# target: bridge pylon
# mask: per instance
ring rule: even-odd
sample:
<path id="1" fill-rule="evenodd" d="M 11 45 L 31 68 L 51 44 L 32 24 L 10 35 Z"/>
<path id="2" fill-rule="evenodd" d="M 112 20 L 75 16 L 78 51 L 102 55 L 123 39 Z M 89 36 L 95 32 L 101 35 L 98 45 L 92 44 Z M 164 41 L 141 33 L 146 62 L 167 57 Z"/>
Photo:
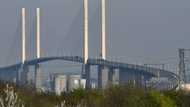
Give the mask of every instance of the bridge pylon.
<path id="1" fill-rule="evenodd" d="M 39 58 L 41 57 L 41 53 L 40 38 L 40 33 L 41 35 L 40 28 L 40 8 L 36 8 L 36 57 Z M 40 64 L 36 64 L 35 67 L 35 88 L 38 90 L 40 90 L 42 85 L 41 80 L 42 82 L 41 75 L 42 77 L 40 66 Z"/>
<path id="2" fill-rule="evenodd" d="M 24 66 L 26 59 L 26 9 L 24 8 L 22 8 L 21 13 L 21 26 L 22 32 L 21 30 L 21 35 L 22 41 L 21 39 L 22 43 L 22 49 L 21 56 L 22 60 L 21 58 L 22 62 L 21 60 L 22 64 L 21 69 L 17 71 L 17 79 L 16 83 L 17 85 L 21 85 L 23 83 L 22 74 L 24 71 Z"/>
<path id="3" fill-rule="evenodd" d="M 109 80 L 109 70 L 111 70 L 107 67 L 103 65 L 104 66 L 100 66 L 99 64 L 98 69 L 98 88 L 103 88 L 104 89 L 108 86 Z"/>
<path id="4" fill-rule="evenodd" d="M 100 56 L 101 54 L 101 59 L 106 60 L 106 0 L 101 0 L 101 51 Z M 98 71 L 98 87 L 100 88 L 104 88 L 108 85 L 109 81 L 109 75 L 113 75 L 112 74 L 109 70 L 110 70 L 108 67 L 104 66 L 99 66 Z"/>
<path id="5" fill-rule="evenodd" d="M 84 11 L 83 16 L 84 14 L 83 19 L 83 25 L 84 29 L 83 34 L 83 52 L 84 64 L 86 64 L 88 60 L 88 38 L 89 34 L 88 31 L 89 33 L 88 29 L 89 25 L 88 26 L 89 21 L 88 16 L 88 0 L 83 0 L 83 7 Z"/>
<path id="6" fill-rule="evenodd" d="M 104 59 L 105 61 L 106 57 L 106 0 L 101 0 L 101 54 L 100 54 L 102 59 Z"/>
<path id="7" fill-rule="evenodd" d="M 88 11 L 88 7 L 89 9 L 88 4 L 88 0 L 83 0 L 83 30 L 84 28 L 83 33 L 83 56 L 84 60 L 83 61 L 82 74 L 81 74 L 84 79 L 85 77 L 86 81 L 86 87 L 87 89 L 90 88 L 90 65 L 88 65 L 88 56 L 89 58 L 88 53 L 89 55 L 88 50 L 89 52 L 88 47 L 89 49 L 88 44 L 89 39 L 88 41 L 89 31 L 89 19 L 88 14 L 89 16 Z"/>

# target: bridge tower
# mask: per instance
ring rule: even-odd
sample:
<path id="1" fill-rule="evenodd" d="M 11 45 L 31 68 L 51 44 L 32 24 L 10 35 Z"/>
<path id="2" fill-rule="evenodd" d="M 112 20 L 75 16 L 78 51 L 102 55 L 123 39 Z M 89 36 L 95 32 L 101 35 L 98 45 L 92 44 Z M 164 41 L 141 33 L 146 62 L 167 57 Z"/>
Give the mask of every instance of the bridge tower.
<path id="1" fill-rule="evenodd" d="M 26 60 L 26 9 L 24 8 L 22 8 L 22 64 L 24 64 Z"/>
<path id="2" fill-rule="evenodd" d="M 22 42 L 21 40 L 22 44 L 21 42 L 22 48 L 21 56 L 22 60 L 21 58 L 22 65 L 20 70 L 18 70 L 17 75 L 17 79 L 16 83 L 19 85 L 23 84 L 25 81 L 25 75 L 24 77 L 25 70 L 25 66 L 24 66 L 26 59 L 26 9 L 24 8 L 22 8 L 21 13 L 21 34 Z"/>
<path id="3" fill-rule="evenodd" d="M 106 58 L 106 0 L 101 0 L 101 58 L 105 60 Z"/>
<path id="4" fill-rule="evenodd" d="M 40 48 L 41 47 L 40 44 L 40 36 L 41 32 L 40 31 L 40 8 L 36 8 L 36 55 L 37 59 L 41 57 L 41 53 Z M 35 85 L 36 89 L 40 89 L 41 87 L 41 78 L 42 74 L 41 73 L 40 66 L 41 65 L 37 64 L 35 66 Z"/>
<path id="5" fill-rule="evenodd" d="M 100 56 L 101 54 L 101 59 L 106 60 L 106 0 L 101 0 L 101 51 Z M 104 66 L 99 66 L 98 71 L 98 87 L 101 88 L 105 88 L 109 81 L 109 77 L 110 79 L 109 75 L 111 76 L 109 73 L 110 69 L 108 67 Z"/>
<path id="6" fill-rule="evenodd" d="M 99 66 L 98 75 L 98 87 L 101 88 L 106 88 L 107 85 L 109 85 L 109 83 L 114 84 L 118 84 L 119 80 L 119 77 L 120 69 L 116 68 L 111 68 L 104 66 Z M 101 54 L 100 52 L 101 58 L 102 60 L 106 60 L 107 47 L 106 46 L 106 35 L 107 37 L 106 28 L 106 0 L 101 0 Z"/>
<path id="7" fill-rule="evenodd" d="M 88 30 L 88 26 L 89 28 L 88 23 L 88 0 L 84 0 L 83 3 L 84 12 L 83 15 L 84 13 L 83 19 L 84 17 L 83 22 L 84 20 L 83 24 L 84 28 L 83 34 L 84 34 L 83 40 L 84 38 L 83 43 L 84 43 L 83 46 L 83 50 L 84 64 L 87 64 L 88 58 L 88 34 L 89 36 Z"/>
<path id="8" fill-rule="evenodd" d="M 90 88 L 90 80 L 91 82 L 90 77 L 90 65 L 88 63 L 88 56 L 89 58 L 88 53 L 89 55 L 88 50 L 88 40 L 89 32 L 88 34 L 89 29 L 89 25 L 87 24 L 89 24 L 88 11 L 88 0 L 83 0 L 83 11 L 84 9 L 83 14 L 83 28 L 84 26 L 83 30 L 84 28 L 83 35 L 84 35 L 83 40 L 83 59 L 84 57 L 83 67 L 82 76 L 86 78 L 86 87 L 87 89 Z"/>
<path id="9" fill-rule="evenodd" d="M 22 79 L 23 81 L 23 76 L 22 75 L 24 70 L 24 66 L 26 59 L 26 9 L 24 8 L 22 8 L 21 13 L 21 31 L 22 29 L 21 33 L 22 43 L 21 42 L 22 47 L 22 51 L 21 56 L 22 60 L 21 58 L 22 65 L 21 69 L 17 71 L 17 82 L 16 80 L 17 85 L 20 85 L 22 81 L 22 83 L 23 83 Z"/>

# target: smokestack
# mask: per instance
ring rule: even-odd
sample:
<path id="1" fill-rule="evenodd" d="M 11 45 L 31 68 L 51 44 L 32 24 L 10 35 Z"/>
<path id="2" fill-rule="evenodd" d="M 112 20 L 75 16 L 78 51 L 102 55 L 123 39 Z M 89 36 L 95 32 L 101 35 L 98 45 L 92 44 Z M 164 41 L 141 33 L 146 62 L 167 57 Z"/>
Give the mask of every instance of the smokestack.
<path id="1" fill-rule="evenodd" d="M 83 54 L 84 60 L 84 64 L 86 64 L 88 59 L 88 0 L 84 0 L 83 2 L 84 2 L 83 6 L 84 4 L 84 41 L 83 41 L 84 43 L 83 46 L 84 44 L 83 49 Z"/>
<path id="2" fill-rule="evenodd" d="M 22 61 L 23 65 L 26 59 L 26 15 L 25 8 L 22 8 Z"/>
<path id="3" fill-rule="evenodd" d="M 107 1 L 103 0 L 101 2 L 101 58 L 105 60 L 106 58 L 106 2 Z"/>
<path id="4" fill-rule="evenodd" d="M 36 46 L 37 52 L 37 58 L 40 58 L 41 57 L 40 52 L 40 32 L 41 34 L 40 29 L 40 8 L 36 8 L 36 39 L 37 45 L 36 43 L 37 48 Z"/>

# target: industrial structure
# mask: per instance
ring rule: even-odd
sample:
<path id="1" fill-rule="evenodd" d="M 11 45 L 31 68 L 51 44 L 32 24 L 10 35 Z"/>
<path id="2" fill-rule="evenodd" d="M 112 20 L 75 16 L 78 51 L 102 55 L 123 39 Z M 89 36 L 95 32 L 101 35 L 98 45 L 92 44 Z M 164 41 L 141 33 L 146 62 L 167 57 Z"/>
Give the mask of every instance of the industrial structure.
<path id="1" fill-rule="evenodd" d="M 53 83 L 52 87 L 53 86 L 52 88 L 54 88 L 54 92 L 58 95 L 59 95 L 63 92 L 67 92 L 67 76 L 65 75 L 55 75 L 54 78 Z"/>
<path id="2" fill-rule="evenodd" d="M 53 83 L 52 87 L 53 86 L 52 88 L 54 92 L 58 95 L 59 95 L 63 92 L 73 91 L 74 89 L 81 88 L 85 89 L 86 81 L 86 80 L 81 78 L 81 75 L 73 74 L 65 75 L 67 74 L 55 74 L 53 79 Z"/>
<path id="3" fill-rule="evenodd" d="M 187 62 L 189 61 L 187 52 L 190 52 L 190 49 L 185 49 L 181 48 L 178 50 L 179 54 L 179 73 L 178 71 L 179 79 L 179 84 L 180 88 L 188 90 L 190 90 L 190 81 L 188 80 L 190 80 L 189 76 L 190 74 Z"/>
<path id="4" fill-rule="evenodd" d="M 100 58 L 93 59 L 89 58 L 88 47 L 88 40 L 89 36 L 88 29 L 89 24 L 88 19 L 88 0 L 83 0 L 84 5 L 83 20 L 84 28 L 83 35 L 83 57 L 77 56 L 66 56 L 42 57 L 40 51 L 40 23 L 40 8 L 36 8 L 36 59 L 26 60 L 26 39 L 25 41 L 26 35 L 26 18 L 25 20 L 26 15 L 25 8 L 22 9 L 22 62 L 9 66 L 0 68 L 0 78 L 6 80 L 12 80 L 16 78 L 17 84 L 22 84 L 26 83 L 29 69 L 30 65 L 35 67 L 35 86 L 38 90 L 41 86 L 41 75 L 40 65 L 41 63 L 56 60 L 61 60 L 74 62 L 83 64 L 82 69 L 83 67 L 81 75 L 86 81 L 86 89 L 91 88 L 91 66 L 97 66 L 98 70 L 97 69 L 98 75 L 98 88 L 105 88 L 111 84 L 128 84 L 129 82 L 139 86 L 150 86 L 154 88 L 169 89 L 175 89 L 178 85 L 179 78 L 176 74 L 166 70 L 162 69 L 144 66 L 118 62 L 110 61 L 109 62 L 106 58 L 106 4 L 106 0 L 101 0 L 101 36 L 101 43 Z M 60 77 L 64 81 L 67 77 L 64 76 L 55 78 L 55 84 L 65 84 L 65 82 L 60 82 Z M 158 72 L 160 78 L 165 78 L 167 82 L 162 82 L 164 81 L 157 80 L 153 82 L 150 82 L 152 78 L 158 77 Z M 55 90 L 60 89 L 65 90 L 64 85 L 61 87 L 57 86 Z M 3 77 L 7 74 L 12 74 L 8 77 Z M 77 76 L 72 78 L 78 78 Z M 74 79 L 70 81 L 75 81 Z M 161 87 L 161 85 L 164 86 L 165 87 Z M 183 63 L 180 64 L 183 66 Z"/>

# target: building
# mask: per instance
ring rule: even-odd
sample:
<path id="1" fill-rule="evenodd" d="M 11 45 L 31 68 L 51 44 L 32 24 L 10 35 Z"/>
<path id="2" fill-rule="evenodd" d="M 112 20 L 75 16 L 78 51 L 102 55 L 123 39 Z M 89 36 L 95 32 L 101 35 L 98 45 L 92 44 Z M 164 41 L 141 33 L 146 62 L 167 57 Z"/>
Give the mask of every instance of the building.
<path id="1" fill-rule="evenodd" d="M 67 90 L 67 76 L 65 75 L 55 75 L 54 82 L 54 90 L 57 95 L 59 95 L 63 92 L 66 92 Z"/>
<path id="2" fill-rule="evenodd" d="M 56 74 L 54 75 L 53 84 L 54 92 L 58 95 L 59 95 L 63 92 L 73 91 L 75 89 L 81 88 L 85 88 L 86 86 L 86 80 L 81 78 L 81 75 L 70 75 L 60 74 Z"/>
<path id="3" fill-rule="evenodd" d="M 68 91 L 71 91 L 78 88 L 85 88 L 86 86 L 86 80 L 81 78 L 81 75 L 68 75 Z"/>

